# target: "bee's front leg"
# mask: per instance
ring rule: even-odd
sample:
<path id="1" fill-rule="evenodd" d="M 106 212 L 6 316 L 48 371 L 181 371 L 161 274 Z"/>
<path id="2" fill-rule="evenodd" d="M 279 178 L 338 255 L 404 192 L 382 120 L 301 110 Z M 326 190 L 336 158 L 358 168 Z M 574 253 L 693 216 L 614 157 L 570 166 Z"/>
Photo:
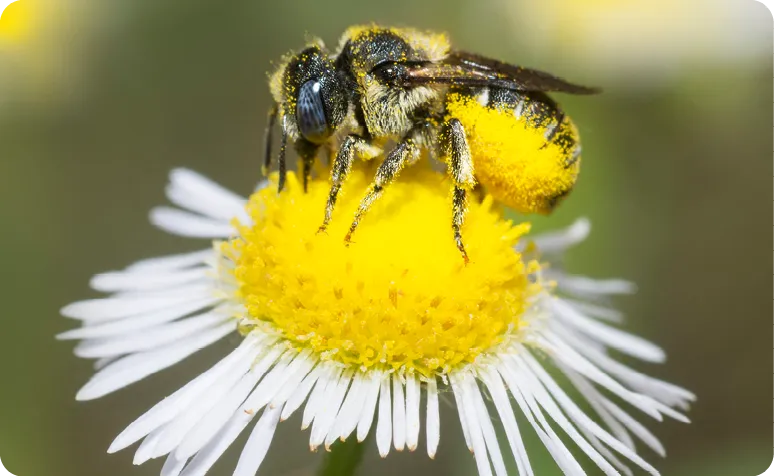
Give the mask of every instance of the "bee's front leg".
<path id="1" fill-rule="evenodd" d="M 412 133 L 409 133 L 387 156 L 378 168 L 373 184 L 370 190 L 362 200 L 347 234 L 344 242 L 349 243 L 362 218 L 372 205 L 382 194 L 385 187 L 391 183 L 406 164 L 419 153 L 419 147 L 414 139 Z"/>
<path id="2" fill-rule="evenodd" d="M 369 143 L 359 135 L 351 134 L 344 139 L 334 160 L 331 169 L 331 186 L 325 212 L 324 221 L 317 232 L 324 232 L 330 222 L 332 215 L 341 186 L 349 174 L 355 157 L 355 153 L 358 148 L 364 147 Z"/>
<path id="3" fill-rule="evenodd" d="M 454 184 L 452 198 L 453 202 L 452 227 L 455 242 L 466 264 L 469 260 L 461 235 L 461 231 L 467 210 L 467 191 L 473 189 L 476 184 L 472 159 L 463 124 L 457 119 L 452 118 L 446 123 L 441 138 L 441 149 L 447 158 L 449 172 Z"/>
<path id="4" fill-rule="evenodd" d="M 278 112 L 278 106 L 274 105 L 270 110 L 268 114 L 266 127 L 264 137 L 264 161 L 262 169 L 263 176 L 268 176 L 270 170 L 272 158 L 271 154 L 272 152 L 272 148 L 273 130 L 276 123 Z"/>
<path id="5" fill-rule="evenodd" d="M 284 187 L 286 179 L 287 172 L 286 161 L 286 149 L 287 145 L 288 135 L 284 127 L 283 128 L 281 139 L 280 148 L 278 159 L 279 167 L 278 193 L 282 191 Z"/>
<path id="6" fill-rule="evenodd" d="M 306 193 L 308 189 L 308 182 L 311 175 L 312 168 L 320 146 L 302 138 L 295 143 L 295 147 L 298 154 L 301 159 L 302 165 L 302 171 L 304 192 Z"/>

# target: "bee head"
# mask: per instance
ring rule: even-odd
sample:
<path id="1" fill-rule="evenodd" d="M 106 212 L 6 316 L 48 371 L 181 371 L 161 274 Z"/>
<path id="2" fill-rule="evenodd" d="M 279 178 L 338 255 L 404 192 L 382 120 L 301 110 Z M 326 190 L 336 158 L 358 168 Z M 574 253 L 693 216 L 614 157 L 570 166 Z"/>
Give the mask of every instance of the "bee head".
<path id="1" fill-rule="evenodd" d="M 336 69 L 335 64 L 320 45 L 312 45 L 291 58 L 284 71 L 282 99 L 285 125 L 308 141 L 319 144 L 324 143 L 332 135 L 345 119 L 348 108 L 348 97 L 344 81 Z"/>

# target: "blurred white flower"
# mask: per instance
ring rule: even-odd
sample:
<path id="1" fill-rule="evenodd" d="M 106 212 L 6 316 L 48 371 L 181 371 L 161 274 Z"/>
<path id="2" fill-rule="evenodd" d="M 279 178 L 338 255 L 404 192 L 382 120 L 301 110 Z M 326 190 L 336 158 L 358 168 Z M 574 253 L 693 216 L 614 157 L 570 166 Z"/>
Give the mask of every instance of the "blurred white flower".
<path id="1" fill-rule="evenodd" d="M 768 31 L 771 27 L 771 17 L 764 6 L 752 2 L 720 0 L 585 0 L 556 0 L 524 1 L 502 0 L 502 5 L 509 11 L 514 27 L 529 46 L 552 56 L 584 64 L 604 75 L 628 79 L 650 79 L 654 76 L 662 76 L 674 71 L 704 65 L 722 65 L 755 59 L 769 52 Z"/>

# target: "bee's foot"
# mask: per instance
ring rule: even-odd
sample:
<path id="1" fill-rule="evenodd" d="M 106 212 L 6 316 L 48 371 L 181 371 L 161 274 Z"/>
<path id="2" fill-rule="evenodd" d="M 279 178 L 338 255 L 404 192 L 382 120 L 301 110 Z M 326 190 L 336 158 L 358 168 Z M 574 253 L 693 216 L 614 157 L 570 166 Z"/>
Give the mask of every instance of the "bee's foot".
<path id="1" fill-rule="evenodd" d="M 323 224 L 318 229 L 316 233 L 319 235 L 319 234 L 323 233 L 327 234 L 327 225 Z"/>
<path id="2" fill-rule="evenodd" d="M 470 260 L 464 246 L 461 242 L 462 241 L 458 241 L 457 247 L 463 259 L 465 265 L 469 264 Z"/>

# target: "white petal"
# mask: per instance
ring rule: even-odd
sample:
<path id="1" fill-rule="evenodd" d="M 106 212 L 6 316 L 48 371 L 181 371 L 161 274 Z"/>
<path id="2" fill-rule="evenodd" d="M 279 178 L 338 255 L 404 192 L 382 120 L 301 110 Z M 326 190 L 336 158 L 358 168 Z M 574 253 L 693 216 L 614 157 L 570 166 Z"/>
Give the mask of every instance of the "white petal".
<path id="1" fill-rule="evenodd" d="M 278 424 L 282 408 L 268 408 L 267 406 L 261 418 L 256 425 L 243 449 L 233 476 L 254 476 L 258 470 L 266 455 Z"/>
<path id="2" fill-rule="evenodd" d="M 406 445 L 411 452 L 417 448 L 420 426 L 420 388 L 419 381 L 415 375 L 406 375 Z"/>
<path id="3" fill-rule="evenodd" d="M 377 446 L 379 453 L 382 458 L 386 457 L 389 453 L 392 436 L 392 423 L 391 410 L 390 379 L 389 375 L 383 375 L 380 385 L 378 417 L 376 435 Z"/>
<path id="4" fill-rule="evenodd" d="M 628 281 L 617 279 L 599 280 L 586 277 L 569 275 L 562 273 L 554 273 L 549 271 L 545 275 L 552 278 L 556 281 L 558 290 L 580 297 L 594 298 L 606 295 L 625 294 L 630 294 L 636 291 L 636 286 L 632 283 Z"/>
<path id="5" fill-rule="evenodd" d="M 114 337 L 89 340 L 80 343 L 74 350 L 75 355 L 82 358 L 103 358 L 148 351 L 176 342 L 184 338 L 208 332 L 212 328 L 229 320 L 226 316 L 210 313 L 200 315 L 149 329 Z"/>
<path id="6" fill-rule="evenodd" d="M 105 292 L 154 290 L 171 288 L 191 283 L 209 279 L 210 267 L 201 267 L 164 272 L 154 271 L 117 271 L 98 274 L 91 279 L 90 285 L 94 290 Z"/>
<path id="7" fill-rule="evenodd" d="M 89 321 L 98 322 L 134 316 L 163 310 L 186 304 L 192 300 L 192 296 L 175 294 L 162 295 L 154 294 L 152 295 L 136 296 L 138 295 L 86 300 L 70 304 L 61 309 L 61 314 L 66 317 Z M 211 295 L 193 295 L 194 299 L 212 296 Z"/>
<path id="8" fill-rule="evenodd" d="M 304 410 L 302 421 L 302 429 L 308 428 L 314 420 L 326 400 L 335 387 L 341 374 L 341 370 L 331 365 L 328 371 L 318 379 L 314 389 L 311 394 Z"/>
<path id="9" fill-rule="evenodd" d="M 110 297 L 129 300 L 167 297 L 184 298 L 199 297 L 217 295 L 223 294 L 220 288 L 223 288 L 223 282 L 218 282 L 218 287 L 214 287 L 212 281 L 204 281 L 190 283 L 166 289 L 154 289 L 142 291 L 122 291 L 114 294 Z"/>
<path id="10" fill-rule="evenodd" d="M 202 394 L 184 411 L 168 424 L 161 440 L 156 446 L 154 456 L 157 457 L 174 451 L 183 440 L 210 411 L 221 405 L 223 399 L 235 394 L 240 389 L 236 388 L 240 382 L 251 379 L 245 376 L 258 354 L 257 351 L 224 375 Z M 263 357 L 258 365 L 265 370 L 277 358 L 279 351 L 274 351 Z M 194 454 L 177 453 L 179 458 L 186 459 Z"/>
<path id="11" fill-rule="evenodd" d="M 578 218 L 571 226 L 559 231 L 537 235 L 533 240 L 539 251 L 546 254 L 557 253 L 562 253 L 567 249 L 585 240 L 589 233 L 591 228 L 589 220 L 585 218 Z"/>
<path id="12" fill-rule="evenodd" d="M 549 452 L 565 474 L 572 475 L 586 475 L 583 470 L 561 440 L 555 433 L 544 417 L 538 406 L 528 393 L 524 394 L 521 390 L 522 386 L 521 380 L 512 363 L 504 360 L 497 368 L 518 405 L 525 416 Z"/>
<path id="13" fill-rule="evenodd" d="M 127 427 L 114 441 L 108 449 L 108 453 L 113 453 L 129 446 L 162 425 L 170 421 L 185 408 L 206 389 L 221 376 L 229 371 L 251 352 L 256 341 L 255 335 L 251 334 L 231 353 L 210 369 L 202 374 L 168 397 L 157 404 Z"/>
<path id="14" fill-rule="evenodd" d="M 461 413 L 466 419 L 465 423 L 473 450 L 474 457 L 478 470 L 479 476 L 491 476 L 492 472 L 487 453 L 486 445 L 481 428 L 477 413 L 473 402 L 464 382 L 464 375 L 455 375 L 453 374 L 449 376 L 453 387 L 458 387 L 458 392 L 455 392 L 455 399 L 458 394 L 460 398 L 456 400 L 457 406 L 465 409 Z"/>
<path id="15" fill-rule="evenodd" d="M 592 420 L 581 410 L 577 406 L 566 394 L 561 388 L 536 361 L 526 353 L 524 355 L 534 373 L 546 387 L 551 394 L 574 421 L 586 428 L 595 436 L 616 451 L 651 474 L 658 475 L 657 470 L 647 463 L 632 450 L 613 437 Z"/>
<path id="16" fill-rule="evenodd" d="M 284 405 L 297 390 L 303 380 L 309 373 L 317 362 L 311 357 L 305 355 L 298 357 L 288 369 L 285 381 L 281 385 L 271 401 L 270 406 L 275 407 Z"/>
<path id="17" fill-rule="evenodd" d="M 153 225 L 169 233 L 185 237 L 214 239 L 219 238 L 228 238 L 237 234 L 237 232 L 229 222 L 225 221 L 216 220 L 173 208 L 167 207 L 157 207 L 151 210 L 149 219 Z"/>
<path id="18" fill-rule="evenodd" d="M 115 362 L 119 358 L 121 357 L 108 357 L 110 358 L 105 358 L 96 360 L 93 364 L 93 367 L 94 371 L 98 371 L 102 369 L 113 362 Z"/>
<path id="19" fill-rule="evenodd" d="M 664 402 L 684 408 L 688 406 L 687 401 L 682 397 L 694 398 L 693 394 L 679 387 L 657 380 L 635 371 L 615 361 L 599 351 L 589 346 L 583 346 L 580 337 L 566 332 L 562 332 L 564 339 L 588 355 L 589 360 L 598 363 L 600 367 L 641 393 L 636 394 L 642 403 L 659 412 L 681 422 L 689 423 L 689 419 L 684 415 L 674 410 Z"/>
<path id="20" fill-rule="evenodd" d="M 643 374 L 613 359 L 604 353 L 594 349 L 590 349 L 586 345 L 584 356 L 604 370 L 627 384 L 633 389 L 650 396 L 663 403 L 672 406 L 677 406 L 683 408 L 687 407 L 688 402 L 694 401 L 696 397 L 693 393 L 680 387 Z M 582 340 L 572 335 L 567 335 L 564 340 L 577 349 L 582 345 Z"/>
<path id="21" fill-rule="evenodd" d="M 228 394 L 225 398 L 213 405 L 209 412 L 196 422 L 192 429 L 185 434 L 175 449 L 170 453 L 179 458 L 188 459 L 202 449 L 225 425 L 234 415 L 238 407 L 243 404 L 249 393 L 254 387 L 258 379 L 257 374 L 247 373 Z"/>
<path id="22" fill-rule="evenodd" d="M 184 359 L 202 348 L 212 344 L 234 331 L 237 323 L 228 322 L 205 333 L 188 338 L 167 348 L 150 352 L 132 355 L 121 359 L 109 365 L 94 375 L 88 383 L 78 392 L 76 399 L 80 401 L 95 399 L 129 385 L 161 370 L 171 366 Z"/>
<path id="23" fill-rule="evenodd" d="M 551 397 L 545 390 L 533 373 L 534 369 L 525 364 L 520 355 L 513 355 L 512 358 L 519 368 L 523 383 L 522 392 L 524 393 L 529 392 L 531 396 L 565 432 L 586 455 L 607 475 L 617 476 L 619 474 L 617 470 L 594 449 L 586 439 L 581 436 L 575 428 L 560 410 Z M 523 351 L 524 358 L 529 358 L 528 352 Z"/>
<path id="24" fill-rule="evenodd" d="M 118 320 L 114 320 L 101 324 L 91 325 L 68 331 L 58 335 L 57 338 L 62 340 L 99 338 L 125 334 L 142 329 L 151 328 L 175 320 L 199 310 L 216 304 L 220 299 L 215 297 L 205 297 L 195 299 L 183 304 L 138 316 L 131 316 Z"/>
<path id="25" fill-rule="evenodd" d="M 585 316 L 559 298 L 553 298 L 550 303 L 556 313 L 556 317 L 560 318 L 564 324 L 568 324 L 592 338 L 624 353 L 648 362 L 663 363 L 666 358 L 664 351 L 654 344 L 642 338 L 614 328 Z"/>
<path id="26" fill-rule="evenodd" d="M 406 405 L 403 388 L 403 386 L 397 374 L 392 374 L 393 388 L 392 398 L 393 404 L 393 442 L 394 446 L 397 451 L 401 451 L 405 448 L 406 434 Z"/>
<path id="27" fill-rule="evenodd" d="M 467 397 L 475 408 L 474 410 L 492 463 L 498 476 L 507 476 L 507 472 L 497 439 L 494 428 L 479 389 L 473 377 L 468 374 L 465 378 L 464 384 L 467 392 Z"/>
<path id="28" fill-rule="evenodd" d="M 652 401 L 643 395 L 631 392 L 595 366 L 555 335 L 545 335 L 548 340 L 539 338 L 540 346 L 548 351 L 551 356 L 560 364 L 564 364 L 612 392 L 658 421 L 662 420 L 661 414 L 653 408 Z"/>
<path id="29" fill-rule="evenodd" d="M 154 451 L 156 446 L 162 437 L 164 428 L 164 426 L 155 430 L 145 437 L 135 453 L 133 460 L 133 465 L 140 465 L 154 457 Z"/>
<path id="30" fill-rule="evenodd" d="M 660 441 L 646 428 L 640 423 L 619 407 L 609 400 L 604 399 L 603 403 L 613 416 L 617 419 L 650 448 L 662 457 L 666 457 L 666 452 Z"/>
<path id="31" fill-rule="evenodd" d="M 595 410 L 602 420 L 607 426 L 615 438 L 619 440 L 630 449 L 635 450 L 635 445 L 633 440 L 624 426 L 606 409 L 602 403 L 604 397 L 586 379 L 575 372 L 563 366 L 560 368 L 581 394 L 588 402 L 591 407 Z"/>
<path id="32" fill-rule="evenodd" d="M 211 405 L 209 412 L 196 422 L 192 428 L 184 434 L 175 452 L 178 458 L 188 459 L 201 449 L 217 431 L 225 425 L 237 409 L 242 405 L 271 364 L 275 362 L 279 355 L 280 349 L 274 349 L 256 364 L 252 366 L 237 384 L 226 393 L 225 397 Z M 249 362 L 255 360 L 250 358 Z"/>
<path id="33" fill-rule="evenodd" d="M 245 207 L 247 200 L 226 189 L 213 181 L 191 170 L 179 168 L 174 170 L 170 174 L 170 183 L 166 190 L 167 196 L 171 202 L 181 207 L 218 220 L 228 221 L 237 216 L 242 221 L 246 216 Z"/>
<path id="34" fill-rule="evenodd" d="M 357 438 L 358 442 L 364 441 L 368 434 L 372 425 L 373 420 L 376 408 L 377 400 L 380 392 L 381 382 L 383 377 L 381 372 L 371 372 L 369 379 L 365 384 L 366 390 L 366 398 L 358 421 L 357 430 Z"/>
<path id="35" fill-rule="evenodd" d="M 191 461 L 185 468 L 180 476 L 204 476 L 216 461 L 238 436 L 241 432 L 254 417 L 238 410 L 229 421 L 208 443 Z"/>
<path id="36" fill-rule="evenodd" d="M 253 392 L 247 400 L 242 406 L 239 411 L 236 411 L 227 423 L 196 455 L 191 462 L 185 469 L 181 476 L 203 476 L 238 436 L 241 432 L 254 417 L 255 413 L 248 411 L 253 408 L 255 402 L 260 396 Z M 271 415 L 275 412 L 281 413 L 285 411 L 278 408 L 267 408 L 264 412 L 264 416 Z"/>
<path id="37" fill-rule="evenodd" d="M 597 304 L 593 304 L 583 301 L 567 298 L 562 298 L 563 301 L 571 306 L 581 313 L 589 316 L 616 323 L 620 323 L 624 321 L 624 316 L 622 312 L 612 308 Z"/>
<path id="38" fill-rule="evenodd" d="M 162 468 L 160 476 L 178 476 L 181 472 L 186 464 L 187 460 L 180 460 L 175 457 L 174 454 L 170 454 L 167 458 L 163 467 Z"/>
<path id="39" fill-rule="evenodd" d="M 352 371 L 348 370 L 342 374 L 335 387 L 328 390 L 328 394 L 318 412 L 312 427 L 310 438 L 310 449 L 313 451 L 324 442 L 335 421 L 349 386 L 352 381 Z"/>
<path id="40" fill-rule="evenodd" d="M 292 371 L 289 367 L 294 361 L 294 359 L 299 361 L 296 367 L 301 364 L 309 353 L 299 354 L 293 351 L 289 351 L 284 354 L 280 360 L 275 363 L 276 358 L 271 362 L 274 366 L 269 373 L 265 371 L 270 367 L 262 368 L 262 364 L 258 364 L 254 370 L 262 375 L 266 373 L 266 376 L 261 381 L 250 396 L 251 410 L 256 412 L 268 404 L 287 379 L 291 375 Z"/>
<path id="41" fill-rule="evenodd" d="M 463 401 L 463 396 L 460 388 L 456 381 L 457 380 L 451 380 L 451 385 L 454 396 L 456 402 L 458 402 L 456 406 L 466 445 L 472 453 L 474 450 L 470 435 L 470 431 L 467 425 L 468 419 L 465 413 L 465 407 L 459 403 Z"/>
<path id="42" fill-rule="evenodd" d="M 432 377 L 427 383 L 427 421 L 426 426 L 427 440 L 428 456 L 432 459 L 434 459 L 438 446 L 440 437 L 440 424 L 437 385 L 435 377 Z"/>
<path id="43" fill-rule="evenodd" d="M 667 416 L 675 420 L 679 421 L 683 423 L 690 423 L 690 420 L 684 415 L 680 413 L 668 406 L 662 403 L 655 400 L 648 396 L 644 396 L 644 400 L 649 402 L 654 409 L 662 414 Z"/>
<path id="44" fill-rule="evenodd" d="M 324 442 L 327 451 L 329 450 L 334 441 L 338 438 L 345 440 L 355 429 L 365 398 L 364 383 L 362 372 L 357 372 L 354 377 L 352 384 L 341 407 L 331 430 L 328 434 Z"/>
<path id="45" fill-rule="evenodd" d="M 504 427 L 508 441 L 516 462 L 519 475 L 526 476 L 534 476 L 524 444 L 520 434 L 514 412 L 507 394 L 505 387 L 499 374 L 495 370 L 487 369 L 482 376 L 491 396 Z"/>
<path id="46" fill-rule="evenodd" d="M 300 407 L 309 394 L 313 387 L 324 372 L 328 370 L 328 367 L 321 364 L 315 367 L 310 373 L 305 376 L 295 391 L 293 391 L 283 408 L 281 416 L 281 420 L 286 420 L 294 411 Z"/>
<path id="47" fill-rule="evenodd" d="M 180 270 L 201 264 L 214 259 L 215 253 L 212 247 L 199 251 L 174 255 L 170 255 L 145 259 L 137 262 L 127 267 L 125 271 L 141 272 L 145 273 L 156 272 L 162 273 Z"/>

